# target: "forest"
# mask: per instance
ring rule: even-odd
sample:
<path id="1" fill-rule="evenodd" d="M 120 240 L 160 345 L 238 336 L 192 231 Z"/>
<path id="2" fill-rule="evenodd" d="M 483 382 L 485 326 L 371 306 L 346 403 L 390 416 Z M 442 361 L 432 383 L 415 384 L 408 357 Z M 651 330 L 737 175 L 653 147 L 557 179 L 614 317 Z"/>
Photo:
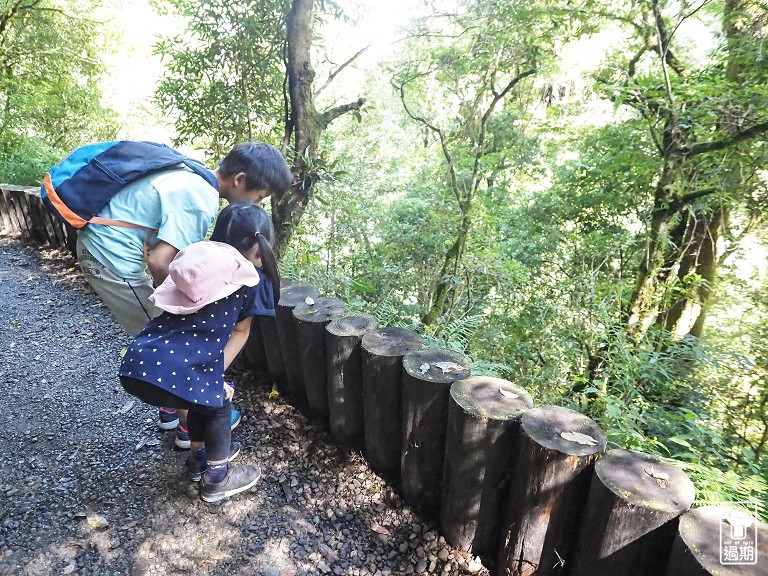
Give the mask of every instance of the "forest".
<path id="1" fill-rule="evenodd" d="M 760 515 L 768 520 L 764 496 L 768 491 L 768 148 L 768 3 L 761 0 L 429 0 L 410 4 L 386 46 L 371 58 L 377 29 L 356 35 L 355 26 L 372 4 L 326 0 L 149 0 L 153 17 L 175 23 L 152 37 L 144 52 L 161 66 L 148 98 L 139 103 L 152 125 L 167 128 L 167 143 L 192 151 L 212 167 L 237 141 L 267 141 L 283 149 L 296 178 L 288 194 L 266 203 L 276 228 L 281 272 L 346 301 L 351 309 L 376 314 L 381 325 L 411 327 L 431 343 L 460 351 L 471 357 L 473 373 L 500 376 L 528 389 L 537 403 L 568 406 L 591 416 L 607 433 L 610 446 L 633 448 L 676 461 L 696 483 L 698 503 L 760 501 Z M 115 71 L 136 82 L 150 68 L 119 33 L 126 5 L 92 0 L 0 0 L 0 183 L 37 185 L 48 168 L 74 147 L 97 140 L 153 139 L 114 105 L 112 59 L 120 50 L 133 67 Z"/>

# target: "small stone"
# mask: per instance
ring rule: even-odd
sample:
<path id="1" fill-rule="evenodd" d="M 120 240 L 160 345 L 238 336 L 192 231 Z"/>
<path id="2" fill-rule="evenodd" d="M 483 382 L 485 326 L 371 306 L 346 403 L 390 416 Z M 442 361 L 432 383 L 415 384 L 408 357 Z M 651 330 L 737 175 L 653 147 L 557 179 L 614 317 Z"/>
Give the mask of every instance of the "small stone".
<path id="1" fill-rule="evenodd" d="M 483 566 L 479 558 L 475 557 L 470 559 L 467 564 L 467 571 L 473 574 L 479 573 Z"/>

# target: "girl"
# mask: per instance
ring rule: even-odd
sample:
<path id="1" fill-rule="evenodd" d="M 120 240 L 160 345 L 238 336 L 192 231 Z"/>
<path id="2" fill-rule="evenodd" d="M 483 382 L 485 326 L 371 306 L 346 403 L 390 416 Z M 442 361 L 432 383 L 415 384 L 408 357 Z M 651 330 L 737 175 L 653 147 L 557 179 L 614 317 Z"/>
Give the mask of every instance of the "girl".
<path id="1" fill-rule="evenodd" d="M 232 385 L 224 381 L 224 372 L 235 359 L 248 339 L 253 315 L 274 316 L 280 288 L 280 279 L 271 245 L 274 233 L 270 218 L 262 208 L 251 202 L 234 202 L 221 211 L 209 241 L 195 243 L 180 251 L 171 264 L 169 276 L 155 291 L 151 298 L 164 312 L 149 323 L 132 343 L 124 357 L 119 372 L 122 385 L 126 391 L 149 404 L 189 410 L 188 427 L 192 450 L 186 462 L 193 480 L 200 480 L 200 497 L 207 502 L 215 502 L 251 488 L 260 476 L 259 466 L 229 464 L 239 447 L 230 456 L 232 398 L 234 391 Z"/>

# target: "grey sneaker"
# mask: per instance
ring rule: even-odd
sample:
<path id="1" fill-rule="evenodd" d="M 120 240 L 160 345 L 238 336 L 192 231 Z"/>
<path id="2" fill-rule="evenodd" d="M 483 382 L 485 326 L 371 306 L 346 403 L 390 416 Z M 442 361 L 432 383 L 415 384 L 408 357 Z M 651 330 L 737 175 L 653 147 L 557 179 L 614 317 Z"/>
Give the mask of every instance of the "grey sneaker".
<path id="1" fill-rule="evenodd" d="M 254 465 L 238 465 L 228 464 L 228 470 L 224 479 L 218 483 L 208 483 L 204 475 L 199 483 L 201 499 L 206 502 L 216 502 L 249 489 L 256 484 L 260 477 L 261 471 L 259 467 Z"/>
<path id="2" fill-rule="evenodd" d="M 208 465 L 206 464 L 201 464 L 195 459 L 194 454 L 190 454 L 186 459 L 186 467 L 192 482 L 199 482 Z M 231 440 L 229 457 L 226 459 L 230 462 L 240 454 L 241 446 L 239 442 Z"/>

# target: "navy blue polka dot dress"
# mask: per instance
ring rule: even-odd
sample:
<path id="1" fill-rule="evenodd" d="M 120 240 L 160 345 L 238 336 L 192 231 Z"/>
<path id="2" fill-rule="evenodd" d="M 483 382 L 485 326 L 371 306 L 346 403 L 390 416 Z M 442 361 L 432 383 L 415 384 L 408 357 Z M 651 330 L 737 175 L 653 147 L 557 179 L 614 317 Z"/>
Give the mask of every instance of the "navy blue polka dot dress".
<path id="1" fill-rule="evenodd" d="M 177 315 L 166 312 L 151 320 L 129 347 L 120 366 L 119 374 L 152 384 L 190 402 L 211 407 L 221 407 L 224 403 L 224 348 L 237 322 L 252 316 L 274 316 L 273 288 L 270 281 L 262 271 L 257 269 L 260 277 L 260 283 L 253 287 L 242 286 L 236 293 L 205 306 L 198 311 L 187 315 Z"/>

